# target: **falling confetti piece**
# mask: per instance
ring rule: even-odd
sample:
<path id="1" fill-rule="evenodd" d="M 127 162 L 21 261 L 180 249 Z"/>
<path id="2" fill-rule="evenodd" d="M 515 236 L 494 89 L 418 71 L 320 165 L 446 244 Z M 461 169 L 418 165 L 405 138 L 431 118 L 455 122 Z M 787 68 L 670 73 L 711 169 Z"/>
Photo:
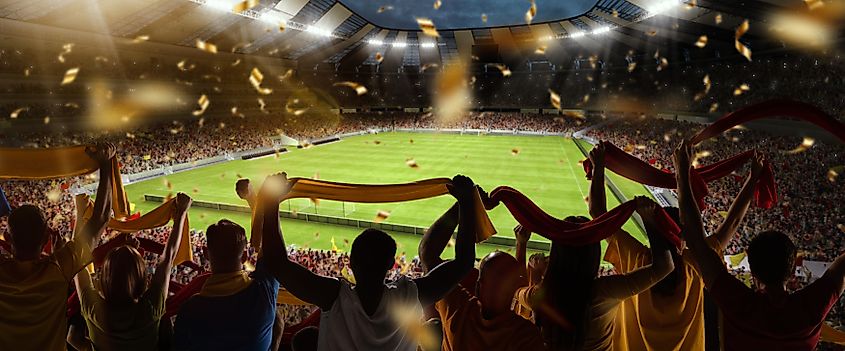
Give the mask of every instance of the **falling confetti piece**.
<path id="1" fill-rule="evenodd" d="M 708 37 L 705 35 L 701 35 L 698 39 L 696 43 L 694 45 L 700 48 L 704 48 L 707 45 L 708 41 Z"/>
<path id="2" fill-rule="evenodd" d="M 194 64 L 186 65 L 186 60 L 184 59 L 177 63 L 177 68 L 182 71 L 189 71 L 195 68 L 196 65 Z"/>
<path id="3" fill-rule="evenodd" d="M 530 2 L 531 4 L 529 8 L 525 14 L 525 22 L 530 25 L 536 15 L 537 11 L 537 7 L 535 2 L 536 1 L 532 0 Z"/>
<path id="4" fill-rule="evenodd" d="M 72 49 L 75 44 L 73 43 L 67 43 L 63 45 L 63 52 L 60 53 L 57 58 L 59 62 L 63 63 L 66 61 L 64 57 L 64 55 L 71 53 Z"/>
<path id="5" fill-rule="evenodd" d="M 45 124 L 49 124 L 51 120 L 50 116 L 45 116 L 43 120 L 44 125 Z"/>
<path id="6" fill-rule="evenodd" d="M 619 16 L 619 12 L 615 9 L 613 9 L 612 12 L 612 16 L 616 18 L 620 17 Z"/>
<path id="7" fill-rule="evenodd" d="M 280 22 L 278 28 L 280 32 L 284 32 L 286 28 L 286 22 Z"/>
<path id="8" fill-rule="evenodd" d="M 240 13 L 250 9 L 258 5 L 261 2 L 258 0 L 246 0 L 238 3 L 232 8 L 232 12 L 236 13 Z"/>
<path id="9" fill-rule="evenodd" d="M 147 41 L 151 38 L 150 37 L 149 35 L 138 35 L 140 36 L 136 36 L 133 40 L 133 44 L 134 42 L 135 44 Z"/>
<path id="10" fill-rule="evenodd" d="M 712 152 L 711 152 L 707 150 L 702 150 L 704 151 L 696 152 L 693 158 L 692 166 L 696 168 L 698 167 L 700 163 L 699 164 L 700 159 L 706 158 L 712 155 Z"/>
<path id="11" fill-rule="evenodd" d="M 485 14 L 481 14 L 481 19 L 483 23 L 487 23 L 488 19 L 488 16 Z"/>
<path id="12" fill-rule="evenodd" d="M 363 95 L 367 93 L 367 88 L 364 86 L 358 83 L 349 81 L 344 81 L 342 82 L 338 82 L 333 84 L 333 86 L 346 86 L 351 88 L 355 90 L 358 96 L 359 96 Z"/>
<path id="13" fill-rule="evenodd" d="M 635 62 L 631 62 L 629 63 L 627 68 L 629 73 L 634 71 L 637 65 L 637 63 Z"/>
<path id="14" fill-rule="evenodd" d="M 433 7 L 436 11 L 437 10 L 442 6 L 442 1 L 440 0 L 435 0 L 434 5 L 433 3 Z"/>
<path id="15" fill-rule="evenodd" d="M 560 95 L 551 90 L 548 90 L 550 95 L 550 101 L 553 106 L 560 111 L 561 107 L 561 100 Z"/>
<path id="16" fill-rule="evenodd" d="M 413 159 L 410 159 L 406 160 L 406 165 L 411 168 L 419 168 L 419 166 L 415 160 Z"/>
<path id="17" fill-rule="evenodd" d="M 516 156 L 520 153 L 520 149 L 516 148 L 514 148 L 511 150 L 511 154 L 514 156 Z"/>
<path id="18" fill-rule="evenodd" d="M 841 166 L 839 166 L 833 167 L 829 169 L 827 175 L 827 179 L 831 182 L 835 182 L 840 174 L 844 172 L 845 172 L 845 165 Z"/>
<path id="19" fill-rule="evenodd" d="M 291 105 L 296 104 L 300 101 L 298 99 L 294 99 L 289 101 L 288 101 L 285 106 L 287 112 L 297 116 L 304 114 L 310 108 L 304 108 L 298 109 L 291 107 Z"/>
<path id="20" fill-rule="evenodd" d="M 75 67 L 77 68 L 73 68 L 66 70 L 65 74 L 61 83 L 62 86 L 72 83 L 76 78 L 79 71 L 79 67 Z"/>
<path id="21" fill-rule="evenodd" d="M 734 96 L 738 96 L 750 90 L 750 87 L 746 84 L 741 84 L 739 87 L 735 88 L 733 94 Z"/>
<path id="22" fill-rule="evenodd" d="M 421 71 L 424 71 L 430 68 L 439 67 L 439 65 L 435 63 L 426 63 L 428 64 L 424 64 L 421 68 Z"/>
<path id="23" fill-rule="evenodd" d="M 667 67 L 668 65 L 668 61 L 665 57 L 661 57 L 659 61 L 659 64 L 657 68 L 657 71 L 661 71 Z"/>
<path id="24" fill-rule="evenodd" d="M 291 77 L 293 73 L 293 71 L 292 69 L 288 69 L 285 73 L 284 75 L 278 76 L 279 81 L 283 81 Z"/>
<path id="25" fill-rule="evenodd" d="M 263 113 L 268 114 L 269 112 L 270 111 L 265 109 L 266 105 L 265 101 L 261 98 L 257 98 L 257 100 L 259 104 L 260 109 Z"/>
<path id="26" fill-rule="evenodd" d="M 173 189 L 173 185 L 172 184 L 167 178 L 163 179 L 163 183 L 168 190 L 172 190 Z"/>
<path id="27" fill-rule="evenodd" d="M 13 119 L 17 119 L 21 112 L 28 111 L 29 109 L 29 107 L 23 107 L 16 109 L 10 113 L 10 118 Z"/>
<path id="28" fill-rule="evenodd" d="M 210 100 L 208 98 L 205 94 L 202 94 L 200 98 L 198 99 L 197 103 L 201 109 L 192 111 L 193 116 L 199 116 L 203 114 L 206 110 L 210 104 Z"/>
<path id="29" fill-rule="evenodd" d="M 434 24 L 430 19 L 426 18 L 416 18 L 417 23 L 424 34 L 433 37 L 440 37 Z"/>
<path id="30" fill-rule="evenodd" d="M 242 113 L 238 112 L 238 108 L 239 107 L 235 106 L 231 108 L 231 112 L 233 116 L 239 117 L 241 118 L 245 118 L 245 115 Z"/>
<path id="31" fill-rule="evenodd" d="M 787 152 L 789 154 L 795 154 L 800 153 L 806 151 L 811 148 L 814 144 L 816 139 L 809 137 L 804 136 L 802 143 L 799 146 L 794 149 Z"/>
<path id="32" fill-rule="evenodd" d="M 269 88 L 263 88 L 260 86 L 262 82 L 264 77 L 262 73 L 261 73 L 259 69 L 254 67 L 251 71 L 249 78 L 249 81 L 258 93 L 263 95 L 267 95 L 272 94 L 273 90 Z"/>
<path id="33" fill-rule="evenodd" d="M 723 19 L 722 14 L 719 13 L 715 15 L 714 21 L 715 19 L 715 24 L 721 24 Z"/>
<path id="34" fill-rule="evenodd" d="M 649 36 L 653 37 L 657 35 L 658 31 L 656 29 L 652 29 L 648 31 L 645 33 Z"/>
<path id="35" fill-rule="evenodd" d="M 386 11 L 393 10 L 394 8 L 394 7 L 390 5 L 386 5 L 378 8 L 377 13 L 382 13 Z"/>
<path id="36" fill-rule="evenodd" d="M 703 82 L 705 87 L 704 91 L 697 94 L 694 98 L 695 101 L 698 101 L 705 97 L 709 92 L 711 88 L 711 82 L 708 74 L 703 78 Z"/>
<path id="37" fill-rule="evenodd" d="M 379 210 L 376 215 L 375 219 L 372 221 L 375 223 L 380 223 L 387 219 L 390 216 L 390 212 Z"/>
<path id="38" fill-rule="evenodd" d="M 511 76 L 512 73 L 510 69 L 506 66 L 502 64 L 488 64 L 495 67 L 500 71 L 503 76 L 503 77 L 507 77 Z"/>
<path id="39" fill-rule="evenodd" d="M 712 103 L 709 109 L 709 113 L 713 113 L 717 111 L 719 106 L 718 103 L 714 103 L 716 102 Z"/>
<path id="40" fill-rule="evenodd" d="M 736 29 L 735 38 L 735 47 L 740 54 L 745 57 L 748 61 L 752 61 L 752 52 L 748 47 L 741 43 L 739 39 L 749 30 L 749 20 L 744 20 L 742 24 Z"/>
<path id="41" fill-rule="evenodd" d="M 218 53 L 217 52 L 217 48 L 216 45 L 204 41 L 199 39 L 196 39 L 196 47 L 201 50 L 207 52 L 214 54 Z"/>
<path id="42" fill-rule="evenodd" d="M 376 52 L 374 56 L 374 59 L 379 63 L 381 63 L 383 60 L 383 56 L 380 52 Z"/>
<path id="43" fill-rule="evenodd" d="M 536 49 L 534 53 L 540 55 L 544 55 L 546 51 L 547 47 L 546 45 L 542 45 Z"/>

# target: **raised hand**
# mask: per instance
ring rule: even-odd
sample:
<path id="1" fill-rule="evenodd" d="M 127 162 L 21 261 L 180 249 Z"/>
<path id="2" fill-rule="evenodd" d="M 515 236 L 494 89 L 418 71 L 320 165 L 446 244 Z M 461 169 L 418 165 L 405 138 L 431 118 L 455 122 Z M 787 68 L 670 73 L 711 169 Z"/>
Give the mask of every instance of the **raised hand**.
<path id="1" fill-rule="evenodd" d="M 637 207 L 637 211 L 645 222 L 645 220 L 653 219 L 658 206 L 658 204 L 651 199 L 645 196 L 636 196 L 635 199 Z"/>
<path id="2" fill-rule="evenodd" d="M 193 200 L 186 194 L 181 192 L 177 194 L 175 202 L 175 206 L 174 210 L 176 214 L 182 214 L 186 213 L 191 206 Z"/>
<path id="3" fill-rule="evenodd" d="M 589 157 L 593 165 L 596 167 L 604 166 L 605 151 L 605 147 L 603 143 L 599 143 L 589 152 Z"/>
<path id="4" fill-rule="evenodd" d="M 260 195 L 267 200 L 273 199 L 272 200 L 280 202 L 287 194 L 290 190 L 291 185 L 289 180 L 288 180 L 286 172 L 281 173 L 278 173 L 268 176 L 265 180 L 260 191 Z"/>
<path id="5" fill-rule="evenodd" d="M 237 194 L 240 199 L 246 200 L 252 196 L 252 191 L 251 184 L 249 179 L 239 179 L 236 183 L 235 189 Z"/>
<path id="6" fill-rule="evenodd" d="M 455 197 L 459 201 L 465 201 L 471 199 L 476 191 L 476 187 L 472 180 L 468 177 L 463 175 L 457 175 L 453 178 L 451 183 L 446 185 L 448 190 L 451 195 Z"/>
<path id="7" fill-rule="evenodd" d="M 684 139 L 675 150 L 673 154 L 676 168 L 676 171 L 683 170 L 688 170 L 691 165 L 691 161 L 693 157 L 692 145 L 690 143 L 688 139 Z"/>
<path id="8" fill-rule="evenodd" d="M 116 147 L 111 143 L 103 142 L 97 144 L 93 146 L 86 147 L 85 151 L 90 157 L 96 161 L 101 165 L 109 163 L 110 161 L 115 155 Z"/>
<path id="9" fill-rule="evenodd" d="M 532 233 L 527 229 L 521 225 L 517 225 L 514 229 L 514 234 L 515 236 L 517 241 L 523 243 L 527 243 L 529 240 Z"/>
<path id="10" fill-rule="evenodd" d="M 766 159 L 764 154 L 756 150 L 754 154 L 754 159 L 751 168 L 751 177 L 758 179 L 761 175 L 766 166 Z"/>
<path id="11" fill-rule="evenodd" d="M 483 204 L 486 211 L 489 211 L 495 208 L 498 204 L 498 202 L 494 201 L 490 198 L 488 193 L 482 188 L 478 185 L 476 185 L 476 187 L 481 198 Z"/>

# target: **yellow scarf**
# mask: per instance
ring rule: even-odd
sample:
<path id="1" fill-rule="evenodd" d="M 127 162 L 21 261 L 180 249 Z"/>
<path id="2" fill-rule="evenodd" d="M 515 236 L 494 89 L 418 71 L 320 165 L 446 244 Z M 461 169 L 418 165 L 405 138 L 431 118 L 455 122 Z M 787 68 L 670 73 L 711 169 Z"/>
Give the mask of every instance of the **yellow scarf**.
<path id="1" fill-rule="evenodd" d="M 99 165 L 85 151 L 86 146 L 37 149 L 26 149 L 0 148 L 0 179 L 11 179 L 34 180 L 64 178 L 89 174 L 99 169 Z M 125 218 L 129 213 L 129 202 L 123 187 L 119 166 L 116 158 L 112 158 L 112 186 L 113 210 L 116 218 Z"/>
<path id="2" fill-rule="evenodd" d="M 237 272 L 212 274 L 204 284 L 198 295 L 203 296 L 210 297 L 231 296 L 247 288 L 253 282 L 246 271 L 239 271 Z M 287 289 L 280 289 L 277 298 L 277 304 L 296 305 L 311 305 L 293 296 Z"/>

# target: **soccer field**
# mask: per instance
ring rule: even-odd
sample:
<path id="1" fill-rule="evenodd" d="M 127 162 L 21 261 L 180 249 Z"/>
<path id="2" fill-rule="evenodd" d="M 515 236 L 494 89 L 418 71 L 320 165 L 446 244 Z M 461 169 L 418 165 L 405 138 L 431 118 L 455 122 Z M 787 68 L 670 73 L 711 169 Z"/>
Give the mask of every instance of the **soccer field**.
<path id="1" fill-rule="evenodd" d="M 164 196 L 181 190 L 197 200 L 227 204 L 246 205 L 235 195 L 234 184 L 238 178 L 250 178 L 257 187 L 267 174 L 285 171 L 292 177 L 316 177 L 327 180 L 354 183 L 402 183 L 436 177 L 451 177 L 458 173 L 464 174 L 489 191 L 500 185 L 506 185 L 516 188 L 528 196 L 547 212 L 559 218 L 571 215 L 589 215 L 584 199 L 588 192 L 589 184 L 578 161 L 585 157 L 571 139 L 554 136 L 543 137 L 440 134 L 392 132 L 351 137 L 337 142 L 250 160 L 236 160 L 132 184 L 126 187 L 136 210 L 145 213 L 160 204 L 144 201 L 144 194 Z M 399 203 L 373 204 L 354 204 L 320 200 L 317 205 L 307 199 L 294 199 L 282 204 L 282 209 L 372 221 L 380 210 L 391 213 L 384 223 L 427 227 L 454 202 L 450 195 L 435 198 Z M 352 227 L 308 222 L 294 219 L 282 219 L 282 227 L 287 243 L 319 249 L 330 249 L 332 238 L 340 250 L 345 250 L 361 229 Z M 249 228 L 248 213 L 224 211 L 194 207 L 190 211 L 191 228 L 202 229 L 222 218 L 227 218 Z M 488 213 L 500 236 L 513 237 L 513 227 L 517 224 L 503 205 Z M 403 233 L 393 233 L 400 251 L 412 256 L 416 254 L 420 236 Z M 612 175 L 610 179 L 629 197 L 649 193 L 642 186 Z M 509 248 L 492 245 L 480 245 L 477 250 L 479 257 L 493 250 Z M 632 220 L 624 228 L 640 239 L 644 235 Z M 619 202 L 608 192 L 608 207 L 616 206 Z M 405 163 L 409 159 L 414 159 L 419 167 L 412 168 Z M 535 235 L 531 240 L 546 241 L 542 237 Z"/>

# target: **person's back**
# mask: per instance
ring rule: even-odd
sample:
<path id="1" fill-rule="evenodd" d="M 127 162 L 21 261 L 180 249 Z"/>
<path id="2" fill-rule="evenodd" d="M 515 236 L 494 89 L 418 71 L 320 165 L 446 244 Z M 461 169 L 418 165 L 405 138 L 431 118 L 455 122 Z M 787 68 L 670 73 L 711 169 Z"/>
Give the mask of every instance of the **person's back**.
<path id="1" fill-rule="evenodd" d="M 245 232 L 239 225 L 224 220 L 209 227 L 207 232 L 209 255 L 213 273 L 208 279 L 199 293 L 185 302 L 178 313 L 174 332 L 175 350 L 268 350 L 272 342 L 279 282 L 267 271 L 263 258 L 259 258 L 254 272 L 248 274 L 241 269 L 241 258 L 246 246 Z"/>
<path id="2" fill-rule="evenodd" d="M 150 350 L 158 348 L 159 322 L 165 311 L 165 294 L 161 286 L 152 285 L 137 302 L 118 306 L 110 305 L 95 291 L 91 291 L 81 298 L 86 300 L 81 310 L 82 315 L 86 319 L 91 341 L 98 350 Z"/>

